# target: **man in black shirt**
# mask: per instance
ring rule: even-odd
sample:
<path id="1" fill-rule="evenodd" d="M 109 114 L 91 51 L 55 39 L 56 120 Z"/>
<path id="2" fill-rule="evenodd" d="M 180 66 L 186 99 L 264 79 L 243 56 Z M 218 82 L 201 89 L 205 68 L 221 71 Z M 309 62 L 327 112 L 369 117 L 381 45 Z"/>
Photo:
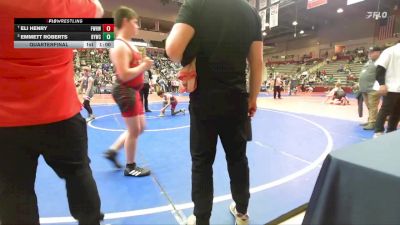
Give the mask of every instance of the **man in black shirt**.
<path id="1" fill-rule="evenodd" d="M 231 189 L 234 202 L 230 207 L 237 224 L 248 224 L 247 208 L 250 196 L 249 191 L 249 174 L 248 161 L 246 155 L 246 142 L 251 139 L 250 117 L 254 116 L 257 107 L 256 100 L 260 89 L 263 64 L 261 21 L 256 11 L 244 0 L 186 0 L 181 9 L 176 22 L 166 42 L 166 50 L 169 57 L 176 62 L 190 62 L 194 58 L 187 59 L 188 55 L 196 58 L 197 84 L 197 89 L 190 94 L 190 104 L 189 108 L 191 116 L 190 143 L 190 148 L 192 159 L 192 199 L 194 203 L 194 215 L 189 218 L 188 224 L 209 224 L 209 219 L 211 215 L 213 195 L 213 173 L 212 166 L 215 158 L 217 139 L 219 135 L 225 151 L 231 183 Z M 246 93 L 246 58 L 249 62 L 250 72 L 250 93 Z M 190 47 L 194 42 L 198 46 Z"/>

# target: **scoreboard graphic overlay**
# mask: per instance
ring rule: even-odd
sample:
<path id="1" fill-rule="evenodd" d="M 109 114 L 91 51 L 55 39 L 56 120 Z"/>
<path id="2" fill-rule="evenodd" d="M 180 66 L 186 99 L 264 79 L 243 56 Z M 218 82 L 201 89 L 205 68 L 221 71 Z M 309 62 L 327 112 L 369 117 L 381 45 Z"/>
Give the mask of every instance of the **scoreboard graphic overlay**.
<path id="1" fill-rule="evenodd" d="M 90 18 L 80 18 L 76 19 L 68 18 L 14 18 L 14 48 L 114 48 L 114 23 L 113 18 L 100 18 L 96 19 Z"/>

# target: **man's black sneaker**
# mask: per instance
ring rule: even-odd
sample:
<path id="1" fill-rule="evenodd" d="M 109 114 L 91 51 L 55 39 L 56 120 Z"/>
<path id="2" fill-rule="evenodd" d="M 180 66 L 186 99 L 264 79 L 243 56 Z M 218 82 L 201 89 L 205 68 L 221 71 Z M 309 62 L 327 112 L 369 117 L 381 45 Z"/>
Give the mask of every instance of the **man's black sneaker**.
<path id="1" fill-rule="evenodd" d="M 141 177 L 150 175 L 150 173 L 151 173 L 149 169 L 143 168 L 137 166 L 136 165 L 134 169 L 133 169 L 126 167 L 124 171 L 124 175 L 126 176 Z"/>
<path id="2" fill-rule="evenodd" d="M 147 109 L 146 108 L 145 112 L 153 112 L 151 110 Z"/>
<path id="3" fill-rule="evenodd" d="M 113 150 L 109 149 L 111 150 L 107 150 L 104 154 L 104 157 L 110 161 L 113 165 L 115 167 L 119 169 L 122 168 L 122 165 L 118 162 L 117 157 L 117 152 Z"/>

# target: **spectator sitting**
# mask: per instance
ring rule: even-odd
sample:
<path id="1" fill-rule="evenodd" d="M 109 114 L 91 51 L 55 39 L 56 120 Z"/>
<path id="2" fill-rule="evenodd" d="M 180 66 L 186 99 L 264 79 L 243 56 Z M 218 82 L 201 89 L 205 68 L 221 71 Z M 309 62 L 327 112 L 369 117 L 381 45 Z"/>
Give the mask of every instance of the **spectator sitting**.
<path id="1" fill-rule="evenodd" d="M 348 65 L 346 65 L 344 69 L 345 72 L 350 73 L 352 72 Z"/>
<path id="2" fill-rule="evenodd" d="M 333 84 L 335 79 L 333 76 L 334 75 L 331 75 L 328 80 L 329 85 L 330 84 Z"/>
<path id="3" fill-rule="evenodd" d="M 340 68 L 336 71 L 339 72 L 344 72 L 344 68 L 343 64 L 340 64 L 339 67 Z"/>
<path id="4" fill-rule="evenodd" d="M 355 74 L 350 73 L 347 77 L 347 81 L 355 81 L 356 79 L 357 78 L 353 75 Z"/>

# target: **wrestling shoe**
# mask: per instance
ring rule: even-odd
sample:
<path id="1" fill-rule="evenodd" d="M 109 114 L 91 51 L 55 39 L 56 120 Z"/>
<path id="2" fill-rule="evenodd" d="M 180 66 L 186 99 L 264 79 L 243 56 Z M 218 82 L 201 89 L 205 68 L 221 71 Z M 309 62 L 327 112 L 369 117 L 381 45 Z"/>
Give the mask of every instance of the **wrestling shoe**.
<path id="1" fill-rule="evenodd" d="M 119 169 L 123 168 L 122 167 L 122 165 L 118 162 L 117 158 L 117 154 L 119 154 L 115 151 L 110 149 L 105 152 L 104 153 L 104 157 L 110 161 L 113 165 L 115 167 Z"/>
<path id="2" fill-rule="evenodd" d="M 151 173 L 149 169 L 139 167 L 135 165 L 134 168 L 135 169 L 130 168 L 127 166 L 124 171 L 124 175 L 126 176 L 141 177 L 150 175 L 150 173 Z"/>

